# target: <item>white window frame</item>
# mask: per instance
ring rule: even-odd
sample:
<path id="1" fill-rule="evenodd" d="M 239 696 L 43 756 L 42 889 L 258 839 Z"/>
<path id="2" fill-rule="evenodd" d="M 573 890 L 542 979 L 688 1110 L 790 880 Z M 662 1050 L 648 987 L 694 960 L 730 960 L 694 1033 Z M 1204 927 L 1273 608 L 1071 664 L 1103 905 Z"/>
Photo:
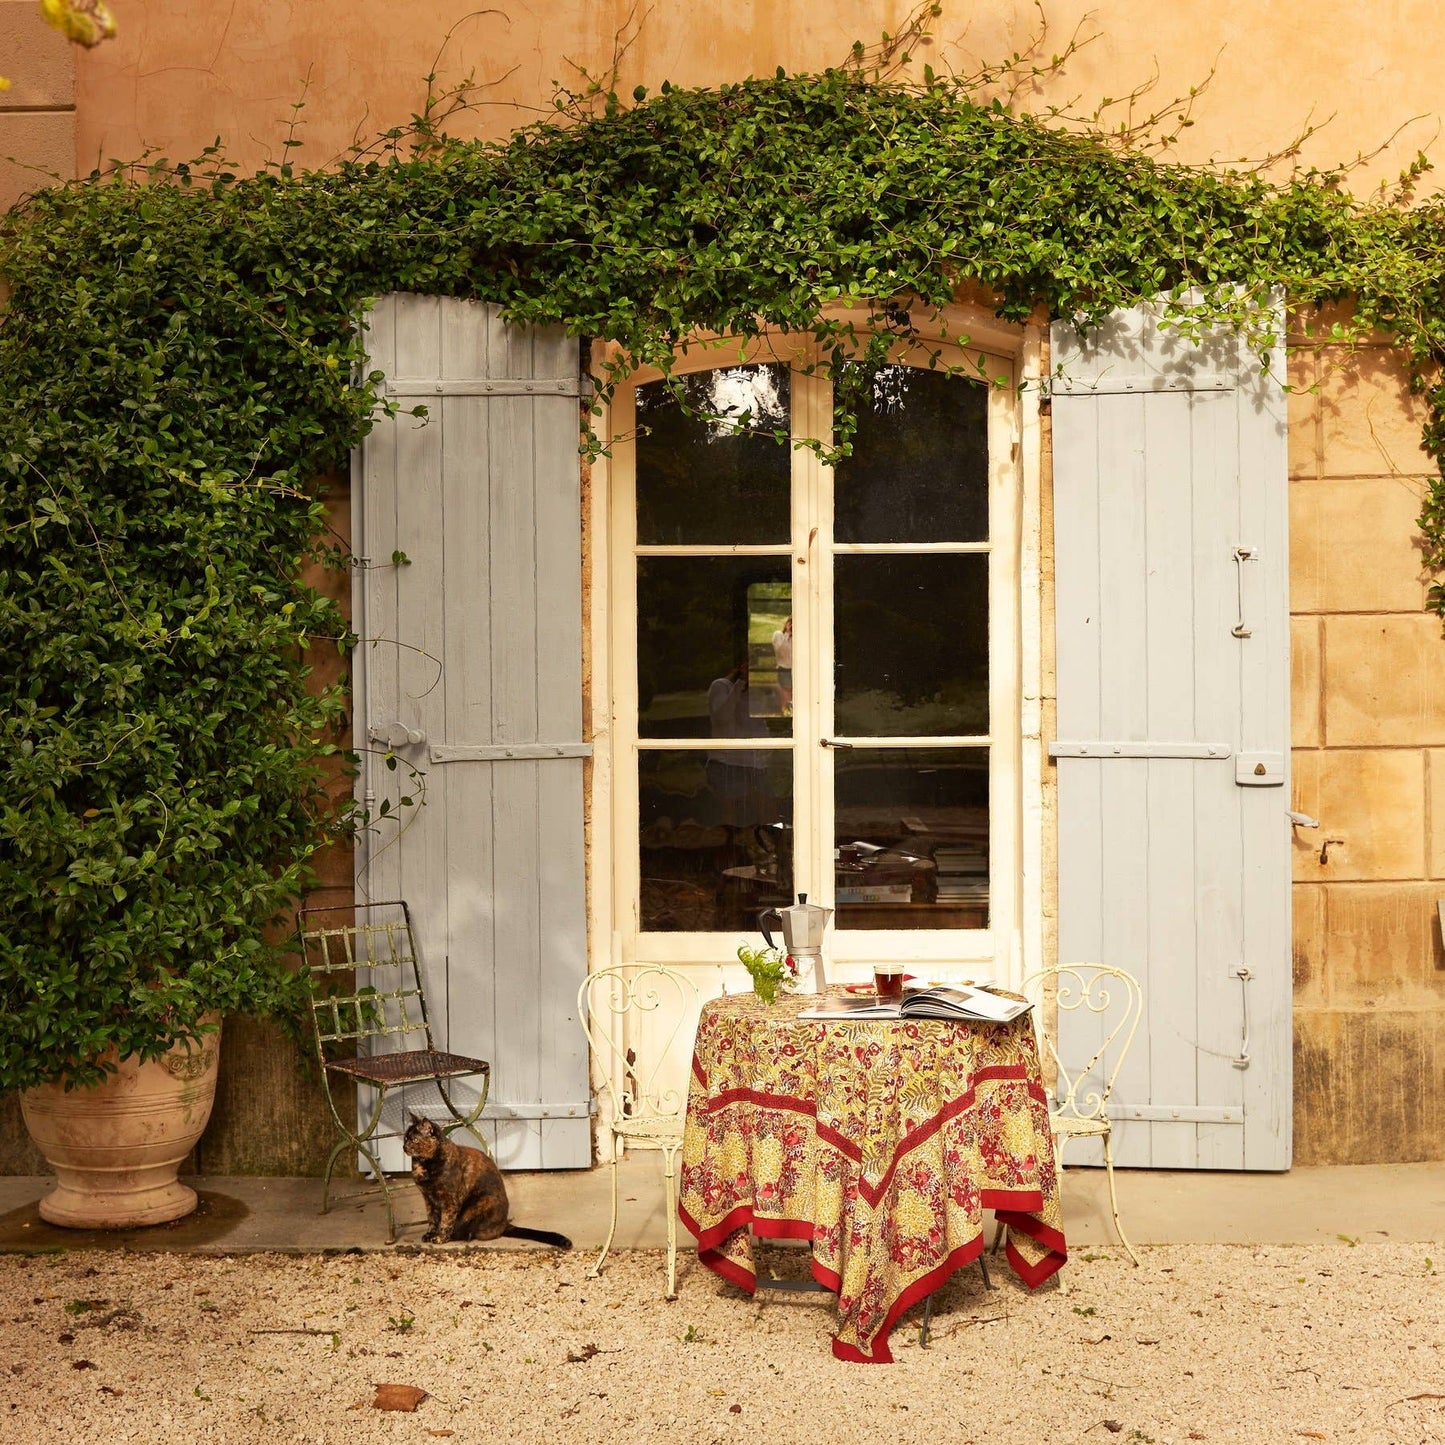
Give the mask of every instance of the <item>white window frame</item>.
<path id="1" fill-rule="evenodd" d="M 896 352 L 893 360 L 927 366 L 929 356 L 994 382 L 989 411 L 990 540 L 983 544 L 819 545 L 801 529 L 804 512 L 815 517 L 829 495 L 817 457 L 804 448 L 792 451 L 793 540 L 803 544 L 791 554 L 798 656 L 809 661 L 811 695 L 827 700 L 818 714 L 831 712 L 832 645 L 815 646 L 821 600 L 831 594 L 834 553 L 984 551 L 990 556 L 990 733 L 968 741 L 987 744 L 990 752 L 990 928 L 915 930 L 830 930 L 826 953 L 831 981 L 865 979 L 874 960 L 893 959 L 933 966 L 983 965 L 1005 982 L 1041 962 L 1043 908 L 1041 699 L 1039 386 L 1042 328 L 1008 328 L 972 308 L 958 308 L 944 319 L 948 335 L 968 335 L 970 346 L 923 342 Z M 593 469 L 589 516 L 592 636 L 591 669 L 593 736 L 591 883 L 594 967 L 624 959 L 701 967 L 730 988 L 747 984 L 735 957 L 735 933 L 641 932 L 638 780 L 636 563 L 638 555 L 787 555 L 788 549 L 773 545 L 646 547 L 639 553 L 636 538 L 633 387 L 660 375 L 644 368 L 619 389 L 599 424 L 616 442 Z M 794 836 L 833 839 L 831 768 L 819 743 L 833 719 L 804 711 L 794 718 Z M 803 338 L 767 336 L 746 342 L 708 339 L 691 344 L 676 358 L 676 374 L 773 360 L 803 366 L 817 358 Z M 831 385 L 794 369 L 791 410 L 795 435 L 826 435 L 831 425 Z M 795 888 L 828 905 L 834 892 L 829 844 L 794 851 Z M 724 739 L 647 740 L 649 746 L 717 749 Z M 951 744 L 957 739 L 884 739 L 879 747 L 905 742 Z"/>

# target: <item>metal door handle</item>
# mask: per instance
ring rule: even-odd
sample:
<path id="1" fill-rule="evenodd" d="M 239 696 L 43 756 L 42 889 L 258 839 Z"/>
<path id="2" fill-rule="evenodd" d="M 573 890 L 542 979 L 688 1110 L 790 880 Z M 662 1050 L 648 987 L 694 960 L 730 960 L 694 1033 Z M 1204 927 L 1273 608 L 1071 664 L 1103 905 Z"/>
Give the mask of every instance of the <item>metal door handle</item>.
<path id="1" fill-rule="evenodd" d="M 855 747 L 853 743 L 830 738 L 820 738 L 820 746 L 840 750 L 849 750 Z"/>

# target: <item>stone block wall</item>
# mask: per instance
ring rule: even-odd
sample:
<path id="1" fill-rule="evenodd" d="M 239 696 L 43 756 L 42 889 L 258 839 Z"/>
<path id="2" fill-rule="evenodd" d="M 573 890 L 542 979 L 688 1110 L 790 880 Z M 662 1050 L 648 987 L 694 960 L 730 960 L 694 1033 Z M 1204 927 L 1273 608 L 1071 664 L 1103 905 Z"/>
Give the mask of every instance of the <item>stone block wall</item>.
<path id="1" fill-rule="evenodd" d="M 68 179 L 75 174 L 75 104 L 74 63 L 71 45 L 44 23 L 33 0 L 0 0 L 0 74 L 11 80 L 11 89 L 0 92 L 0 211 L 8 208 L 21 196 L 51 182 L 53 175 Z"/>
<path id="2" fill-rule="evenodd" d="M 1423 572 L 1416 520 L 1434 466 L 1420 448 L 1424 403 L 1411 395 L 1398 357 L 1382 343 L 1352 353 L 1329 347 L 1312 349 L 1296 336 L 1291 361 L 1290 472 L 1293 806 L 1321 821 L 1319 830 L 1294 830 L 1295 1158 L 1299 1164 L 1441 1159 L 1445 1134 L 1445 963 L 1436 904 L 1445 898 L 1445 638 L 1440 617 L 1425 610 L 1428 579 Z"/>

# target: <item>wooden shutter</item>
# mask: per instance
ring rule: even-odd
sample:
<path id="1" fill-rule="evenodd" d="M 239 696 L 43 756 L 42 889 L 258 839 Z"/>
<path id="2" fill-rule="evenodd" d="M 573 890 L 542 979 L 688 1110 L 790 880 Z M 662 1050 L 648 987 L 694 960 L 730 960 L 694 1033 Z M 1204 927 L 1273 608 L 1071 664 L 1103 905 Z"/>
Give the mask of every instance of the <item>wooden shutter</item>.
<path id="1" fill-rule="evenodd" d="M 1269 376 L 1240 337 L 1219 333 L 1196 345 L 1158 327 L 1151 309 L 1119 313 L 1086 339 L 1065 323 L 1054 326 L 1052 404 L 1056 572 L 1058 856 L 1059 962 L 1095 960 L 1124 967 L 1143 983 L 1146 1013 L 1115 1094 L 1116 1158 L 1135 1166 L 1283 1169 L 1291 1162 L 1291 991 L 1286 441 L 1282 351 L 1275 351 Z M 1091 1021 L 1069 1015 L 1064 1037 L 1087 1058 Z"/>
<path id="2" fill-rule="evenodd" d="M 357 739 L 373 735 L 359 782 L 373 813 L 389 798 L 393 809 L 369 839 L 357 895 L 408 899 L 419 931 L 438 1040 L 493 1064 L 486 1118 L 500 1164 L 508 1168 L 586 1167 L 591 1161 L 587 1056 L 574 1001 L 586 969 L 582 706 L 582 626 L 577 343 L 560 331 L 505 326 L 495 308 L 449 299 L 394 294 L 382 299 L 368 318 L 370 357 L 402 413 L 378 422 L 361 450 L 354 548 L 361 559 L 357 629 L 360 634 Z M 401 766 L 390 772 L 382 756 L 391 745 Z M 424 787 L 420 807 L 400 802 Z M 425 421 L 405 413 L 425 405 Z M 397 1151 L 386 1167 L 405 1167 Z"/>

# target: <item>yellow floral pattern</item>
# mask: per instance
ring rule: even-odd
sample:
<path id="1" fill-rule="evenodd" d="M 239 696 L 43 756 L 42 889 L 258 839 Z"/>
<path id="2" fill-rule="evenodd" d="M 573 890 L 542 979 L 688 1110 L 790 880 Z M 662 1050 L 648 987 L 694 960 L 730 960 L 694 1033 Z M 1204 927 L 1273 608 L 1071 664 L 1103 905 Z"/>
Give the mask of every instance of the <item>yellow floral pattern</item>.
<path id="1" fill-rule="evenodd" d="M 811 1000 L 791 997 L 770 1006 L 744 994 L 711 1001 L 703 1010 L 697 1034 L 681 1170 L 680 1217 L 697 1237 L 701 1262 L 750 1293 L 756 1285 L 751 1236 L 809 1239 L 814 1277 L 838 1294 L 839 1327 L 832 1350 L 840 1360 L 890 1362 L 887 1335 L 895 1319 L 983 1251 L 983 1210 L 994 1209 L 1009 1226 L 1008 1260 L 1031 1287 L 1054 1274 L 1066 1258 L 1051 1136 L 1035 1041 L 1028 1015 L 1006 1024 L 930 1021 L 808 1021 L 796 1016 Z"/>

